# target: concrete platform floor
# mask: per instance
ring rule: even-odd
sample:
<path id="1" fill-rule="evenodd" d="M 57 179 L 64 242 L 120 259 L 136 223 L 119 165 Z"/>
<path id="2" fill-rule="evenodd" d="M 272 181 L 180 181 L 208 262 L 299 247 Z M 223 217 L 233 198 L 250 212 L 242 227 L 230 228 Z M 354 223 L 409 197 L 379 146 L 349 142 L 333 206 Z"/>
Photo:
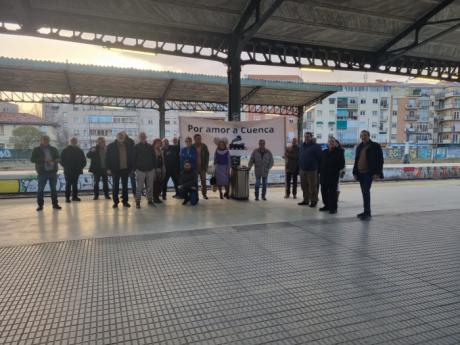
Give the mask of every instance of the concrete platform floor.
<path id="1" fill-rule="evenodd" d="M 31 198 L 0 200 L 0 247 L 5 246 L 91 238 L 155 233 L 262 223 L 304 220 L 306 224 L 313 219 L 353 217 L 362 210 L 362 201 L 358 184 L 343 184 L 338 215 L 332 216 L 319 212 L 315 209 L 297 206 L 298 200 L 289 199 L 285 201 L 282 188 L 269 189 L 267 201 L 254 202 L 252 193 L 250 202 L 219 199 L 217 193 L 210 192 L 208 200 L 201 200 L 197 207 L 183 207 L 180 200 L 171 199 L 154 209 L 147 207 L 145 200 L 140 210 L 135 209 L 133 199 L 130 200 L 132 208 L 112 210 L 110 200 L 93 201 L 90 196 L 82 196 L 83 202 L 66 204 L 63 197 L 59 198 L 62 210 L 56 211 L 51 208 L 49 197 L 45 199 L 45 210 L 39 213 L 35 211 L 35 200 Z M 460 180 L 443 180 L 437 181 L 388 182 L 374 184 L 372 193 L 373 215 L 379 215 L 423 211 L 460 209 Z"/>
<path id="2" fill-rule="evenodd" d="M 110 202 L 86 200 L 79 204 L 66 205 L 62 211 L 54 211 L 48 206 L 42 214 L 36 214 L 32 199 L 2 200 L 0 204 L 2 215 L 0 226 L 0 345 L 51 344 L 185 344 L 423 344 L 427 345 L 460 344 L 460 181 L 429 181 L 408 183 L 379 183 L 374 188 L 374 218 L 369 222 L 361 222 L 354 216 L 361 206 L 357 185 L 344 185 L 339 216 L 331 216 L 297 206 L 293 200 L 283 200 L 281 190 L 270 190 L 268 202 L 204 201 L 197 207 L 183 207 L 174 199 L 158 209 L 112 209 Z"/>

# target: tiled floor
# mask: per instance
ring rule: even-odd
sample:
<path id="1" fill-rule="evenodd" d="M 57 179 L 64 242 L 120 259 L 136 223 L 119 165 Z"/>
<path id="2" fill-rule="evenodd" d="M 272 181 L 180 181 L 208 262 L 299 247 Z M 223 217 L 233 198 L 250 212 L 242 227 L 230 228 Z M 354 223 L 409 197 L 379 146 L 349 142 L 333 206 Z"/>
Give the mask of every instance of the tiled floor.
<path id="1" fill-rule="evenodd" d="M 0 248 L 0 344 L 306 344 L 460 344 L 460 217 L 458 209 L 432 212 L 415 212 L 379 215 L 369 222 L 361 222 L 353 217 L 288 221 L 136 235 L 89 239 Z"/>

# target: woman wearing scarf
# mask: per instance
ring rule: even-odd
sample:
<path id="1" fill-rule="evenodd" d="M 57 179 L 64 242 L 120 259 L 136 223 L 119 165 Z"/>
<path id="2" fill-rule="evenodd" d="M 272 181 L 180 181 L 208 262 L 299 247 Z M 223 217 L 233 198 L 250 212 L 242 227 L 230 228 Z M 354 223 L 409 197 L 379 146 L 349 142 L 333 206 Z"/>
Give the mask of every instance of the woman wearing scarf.
<path id="1" fill-rule="evenodd" d="M 226 141 L 220 140 L 216 149 L 214 157 L 215 172 L 216 184 L 218 188 L 221 200 L 225 198 L 229 199 L 230 170 L 231 166 L 231 159 L 229 151 L 225 142 Z M 222 186 L 225 190 L 225 194 L 222 193 Z"/>

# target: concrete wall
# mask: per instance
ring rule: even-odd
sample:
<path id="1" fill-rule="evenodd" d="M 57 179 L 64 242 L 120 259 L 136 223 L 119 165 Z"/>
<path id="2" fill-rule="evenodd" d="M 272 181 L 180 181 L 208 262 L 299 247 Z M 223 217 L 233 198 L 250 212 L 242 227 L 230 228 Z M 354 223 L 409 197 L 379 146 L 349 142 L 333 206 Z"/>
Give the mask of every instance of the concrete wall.
<path id="1" fill-rule="evenodd" d="M 447 164 L 427 164 L 395 165 L 387 165 L 384 169 L 385 180 L 405 180 L 428 179 L 437 179 L 460 178 L 460 164 L 456 163 Z M 35 193 L 37 190 L 37 178 L 36 174 L 12 172 L 0 174 L 0 194 Z M 269 177 L 269 183 L 276 184 L 284 183 L 285 176 L 283 167 L 277 167 L 271 170 Z M 91 191 L 93 187 L 93 181 L 92 174 L 88 173 L 84 173 L 80 178 L 79 185 L 81 190 Z M 58 191 L 64 191 L 65 187 L 65 182 L 63 174 L 59 174 L 57 187 Z M 347 166 L 347 171 L 343 181 L 353 181 L 352 170 L 352 166 Z M 254 183 L 255 179 L 252 171 L 250 177 L 250 183 Z M 49 190 L 48 185 L 46 190 Z"/>

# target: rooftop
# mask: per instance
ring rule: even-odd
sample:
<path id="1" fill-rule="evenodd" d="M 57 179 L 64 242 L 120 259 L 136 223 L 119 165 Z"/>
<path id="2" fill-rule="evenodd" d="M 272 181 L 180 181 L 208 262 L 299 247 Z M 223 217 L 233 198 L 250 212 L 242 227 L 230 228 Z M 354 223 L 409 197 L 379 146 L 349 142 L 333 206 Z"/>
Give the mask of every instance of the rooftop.
<path id="1" fill-rule="evenodd" d="M 47 125 L 51 126 L 55 124 L 47 121 L 40 117 L 27 113 L 16 113 L 0 112 L 0 124 L 12 124 L 35 125 Z"/>

